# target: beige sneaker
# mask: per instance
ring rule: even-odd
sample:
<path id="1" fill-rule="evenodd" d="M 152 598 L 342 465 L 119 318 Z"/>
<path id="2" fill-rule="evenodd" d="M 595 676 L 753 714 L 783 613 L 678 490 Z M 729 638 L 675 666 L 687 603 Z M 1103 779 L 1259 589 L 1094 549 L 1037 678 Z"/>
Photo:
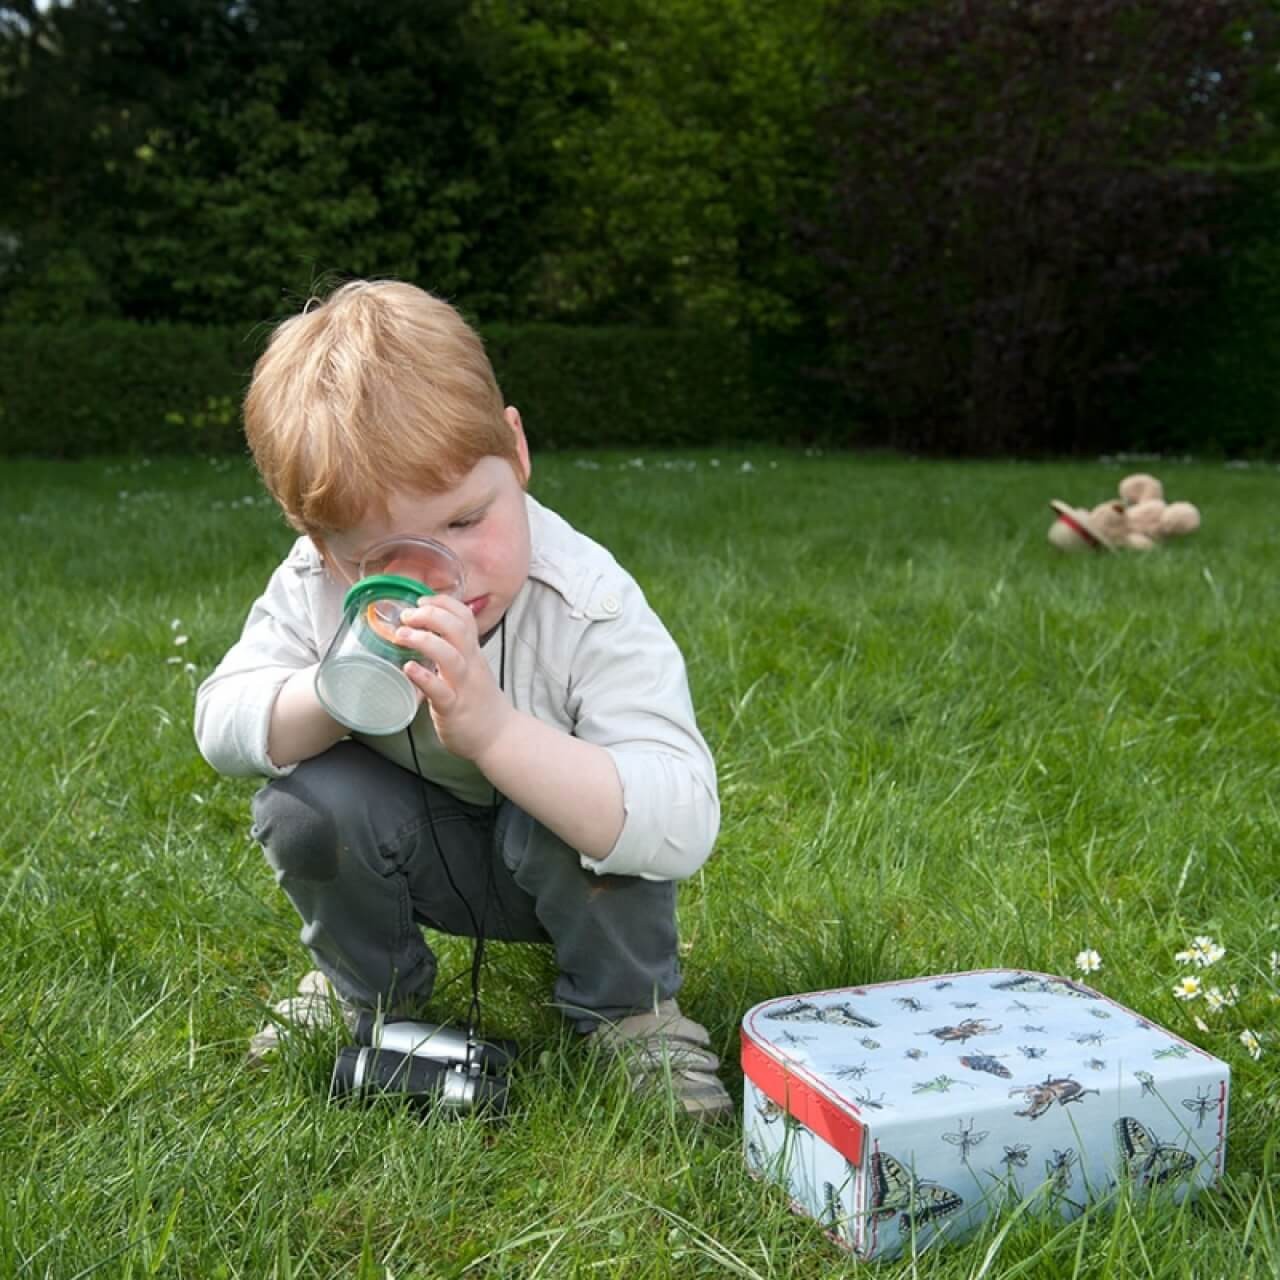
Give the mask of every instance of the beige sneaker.
<path id="1" fill-rule="evenodd" d="M 352 1031 L 359 1011 L 342 1000 L 326 976 L 318 970 L 308 972 L 299 982 L 296 995 L 278 1002 L 273 1006 L 271 1019 L 251 1038 L 246 1059 L 247 1066 L 260 1065 L 277 1050 L 291 1028 L 321 1029 L 334 1026 L 339 1019 Z"/>
<path id="2" fill-rule="evenodd" d="M 659 1002 L 653 1011 L 633 1014 L 613 1022 L 603 1022 L 589 1039 L 610 1055 L 622 1060 L 637 1091 L 664 1087 L 669 1079 L 671 1091 L 686 1114 L 700 1121 L 715 1121 L 733 1117 L 733 1102 L 715 1073 L 721 1062 L 710 1050 L 710 1037 L 705 1028 L 683 1015 L 674 999 Z"/>

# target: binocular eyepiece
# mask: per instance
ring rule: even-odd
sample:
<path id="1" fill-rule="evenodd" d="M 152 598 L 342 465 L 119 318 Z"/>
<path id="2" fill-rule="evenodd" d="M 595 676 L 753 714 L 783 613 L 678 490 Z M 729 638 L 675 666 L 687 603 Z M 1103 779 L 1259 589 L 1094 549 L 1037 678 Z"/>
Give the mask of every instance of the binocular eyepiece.
<path id="1" fill-rule="evenodd" d="M 374 1013 L 361 1013 L 355 1029 L 356 1046 L 340 1050 L 332 1074 L 330 1093 L 332 1099 L 401 1096 L 422 1109 L 442 1108 L 457 1113 L 479 1110 L 498 1115 L 505 1111 L 508 1089 L 507 1071 L 516 1058 L 519 1049 L 511 1039 L 477 1040 L 456 1028 L 405 1019 L 384 1020 Z"/>

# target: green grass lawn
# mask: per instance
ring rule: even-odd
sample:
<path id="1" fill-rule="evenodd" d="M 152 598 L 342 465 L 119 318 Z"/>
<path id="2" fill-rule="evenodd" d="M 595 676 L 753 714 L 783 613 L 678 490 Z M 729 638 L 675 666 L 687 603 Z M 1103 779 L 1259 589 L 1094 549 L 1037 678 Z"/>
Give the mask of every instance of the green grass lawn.
<path id="1" fill-rule="evenodd" d="M 1206 523 L 1195 538 L 1147 557 L 1062 557 L 1045 543 L 1052 496 L 1088 506 L 1112 494 L 1124 464 L 954 464 L 759 453 L 536 458 L 533 491 L 602 542 L 635 574 L 685 650 L 702 725 L 719 763 L 724 820 L 717 854 L 681 894 L 686 1010 L 711 1028 L 738 1099 L 737 1026 L 752 1003 L 786 993 L 976 967 L 1020 966 L 1067 974 L 1083 947 L 1102 954 L 1095 986 L 1229 1060 L 1234 1073 L 1227 1183 L 1191 1209 L 1126 1203 L 1066 1227 L 1029 1221 L 876 1273 L 889 1277 L 1272 1277 L 1280 1272 L 1280 1007 L 1272 957 L 1280 947 L 1279 471 L 1171 463 L 1159 468 L 1170 496 L 1199 503 Z M 0 569 L 9 620 L 0 633 L 0 1170 L 0 1276 L 253 1277 L 830 1277 L 860 1270 L 741 1166 L 738 1129 L 690 1133 L 658 1102 L 631 1101 L 619 1074 L 592 1072 L 548 1005 L 551 965 L 538 949 L 492 945 L 483 991 L 488 1030 L 516 1036 L 528 1049 L 505 1126 L 327 1104 L 333 1038 L 295 1042 L 267 1072 L 241 1066 L 247 1037 L 308 966 L 291 910 L 247 833 L 250 782 L 217 778 L 198 756 L 189 730 L 195 685 L 225 651 L 291 535 L 241 461 L 5 463 L 0 471 Z M 1238 988 L 1238 1004 L 1218 1011 L 1174 999 L 1175 952 L 1205 933 L 1227 948 L 1205 983 Z M 468 946 L 443 942 L 439 1017 L 466 1013 Z M 1239 1042 L 1245 1028 L 1262 1036 L 1258 1061 Z"/>

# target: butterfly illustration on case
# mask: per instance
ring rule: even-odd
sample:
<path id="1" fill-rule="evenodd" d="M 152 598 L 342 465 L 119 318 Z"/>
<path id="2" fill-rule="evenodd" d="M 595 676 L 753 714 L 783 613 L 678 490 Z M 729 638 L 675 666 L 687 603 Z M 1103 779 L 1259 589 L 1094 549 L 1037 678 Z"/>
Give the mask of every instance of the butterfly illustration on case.
<path id="1" fill-rule="evenodd" d="M 993 990 L 1010 991 L 1020 994 L 1030 993 L 1055 995 L 1094 1000 L 1099 999 L 1098 993 L 1069 979 L 1028 974 L 1018 974 L 1012 978 L 991 984 Z"/>
<path id="2" fill-rule="evenodd" d="M 871 1158 L 870 1168 L 872 1184 L 870 1215 L 873 1221 L 898 1217 L 899 1232 L 906 1234 L 916 1227 L 951 1215 L 963 1206 L 963 1198 L 949 1188 L 918 1178 L 895 1158 L 887 1153 L 875 1152 Z"/>
<path id="3" fill-rule="evenodd" d="M 1159 1185 L 1180 1180 L 1191 1174 L 1196 1164 L 1194 1155 L 1190 1152 L 1163 1142 L 1134 1117 L 1124 1116 L 1115 1123 L 1115 1133 L 1124 1168 L 1131 1178 L 1141 1186 Z"/>
<path id="4" fill-rule="evenodd" d="M 848 1002 L 844 1002 L 821 1007 L 809 1001 L 797 999 L 779 1009 L 763 1014 L 768 1020 L 808 1022 L 865 1029 L 877 1027 L 878 1023 L 854 1010 Z"/>

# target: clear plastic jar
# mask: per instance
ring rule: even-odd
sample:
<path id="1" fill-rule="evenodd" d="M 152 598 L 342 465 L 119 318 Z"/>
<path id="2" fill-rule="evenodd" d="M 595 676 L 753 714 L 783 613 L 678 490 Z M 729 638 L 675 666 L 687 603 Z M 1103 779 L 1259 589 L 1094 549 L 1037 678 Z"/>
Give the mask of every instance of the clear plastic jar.
<path id="1" fill-rule="evenodd" d="M 404 730 L 413 720 L 420 704 L 417 690 L 402 669 L 411 660 L 423 661 L 417 652 L 397 644 L 394 638 L 403 612 L 416 606 L 422 597 L 436 594 L 463 595 L 462 563 L 446 547 L 429 539 L 404 537 L 387 540 L 370 549 L 361 560 L 360 577 L 344 597 L 342 621 L 317 670 L 314 689 L 328 714 L 353 731 L 380 736 Z"/>

